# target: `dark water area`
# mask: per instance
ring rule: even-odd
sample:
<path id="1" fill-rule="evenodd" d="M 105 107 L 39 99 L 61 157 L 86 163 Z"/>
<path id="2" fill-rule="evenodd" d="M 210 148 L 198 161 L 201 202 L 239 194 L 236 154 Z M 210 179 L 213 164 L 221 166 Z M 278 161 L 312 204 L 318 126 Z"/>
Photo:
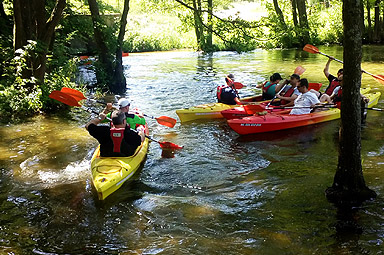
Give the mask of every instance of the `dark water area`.
<path id="1" fill-rule="evenodd" d="M 383 254 L 384 226 L 384 183 L 384 112 L 370 111 L 362 131 L 362 156 L 365 181 L 379 196 L 374 200 L 366 202 L 350 213 L 341 212 L 326 200 L 324 190 L 332 184 L 337 164 L 338 148 L 338 120 L 301 128 L 259 135 L 239 136 L 228 127 L 225 121 L 199 121 L 176 125 L 173 129 L 162 126 L 147 118 L 152 138 L 183 145 L 183 149 L 173 153 L 163 152 L 157 143 L 152 142 L 145 164 L 133 179 L 104 201 L 99 201 L 91 184 L 90 159 L 97 142 L 83 129 L 91 115 L 78 109 L 74 109 L 69 116 L 48 115 L 35 117 L 23 124 L 0 126 L 0 254 Z M 276 71 L 286 78 L 300 65 L 307 69 L 302 76 L 310 81 L 328 84 L 322 70 L 328 58 L 298 50 L 259 50 L 242 54 L 223 52 L 206 55 L 193 52 L 172 52 L 132 54 L 124 59 L 125 71 L 128 85 L 127 96 L 132 102 L 132 107 L 139 107 L 147 115 L 177 117 L 174 110 L 215 101 L 216 86 L 223 83 L 225 74 L 233 73 L 238 81 L 248 86 L 240 90 L 240 97 L 261 92 L 254 87 Z M 374 74 L 384 74 L 384 47 L 370 46 L 364 48 L 363 69 Z M 373 91 L 384 91 L 383 87 L 368 75 L 363 74 L 362 87 L 371 86 Z M 341 47 L 323 47 L 319 50 L 342 60 Z M 332 61 L 330 71 L 334 75 L 342 65 Z M 354 227 L 346 230 L 337 227 L 346 222 L 352 222 Z M 103 106 L 86 103 L 100 112 Z M 384 107 L 382 98 L 377 107 Z"/>

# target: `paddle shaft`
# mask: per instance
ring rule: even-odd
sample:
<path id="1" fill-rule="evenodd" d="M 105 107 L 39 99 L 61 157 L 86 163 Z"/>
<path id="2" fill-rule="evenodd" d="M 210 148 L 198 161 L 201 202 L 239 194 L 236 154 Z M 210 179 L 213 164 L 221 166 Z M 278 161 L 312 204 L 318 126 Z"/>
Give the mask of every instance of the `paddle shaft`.
<path id="1" fill-rule="evenodd" d="M 320 54 L 336 61 L 342 64 L 344 64 L 343 61 L 340 60 L 332 57 L 322 52 L 318 51 L 317 47 L 316 49 L 315 47 L 316 51 L 314 51 Z M 373 77 L 382 81 L 384 81 L 384 78 L 381 77 L 373 74 L 362 69 L 361 70 L 362 72 L 372 76 Z"/>

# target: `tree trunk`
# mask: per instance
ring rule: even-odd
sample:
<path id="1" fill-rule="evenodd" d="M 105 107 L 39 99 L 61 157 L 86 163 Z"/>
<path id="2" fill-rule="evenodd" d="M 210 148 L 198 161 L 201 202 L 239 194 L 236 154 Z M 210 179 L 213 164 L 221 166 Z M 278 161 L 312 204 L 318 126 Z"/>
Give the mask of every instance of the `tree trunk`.
<path id="1" fill-rule="evenodd" d="M 285 22 L 283 13 L 280 8 L 278 4 L 277 0 L 273 0 L 274 8 L 279 20 L 281 25 L 284 30 L 288 27 L 287 26 Z"/>
<path id="2" fill-rule="evenodd" d="M 380 19 L 380 8 L 379 6 L 380 0 L 377 0 L 375 3 L 375 9 L 374 7 L 375 12 L 374 21 L 374 28 L 373 41 L 376 42 L 380 42 L 380 26 L 381 28 Z"/>
<path id="3" fill-rule="evenodd" d="M 193 4 L 194 12 L 193 10 L 194 15 L 195 31 L 197 42 L 198 49 L 200 50 L 204 49 L 205 42 L 204 35 L 204 31 L 202 23 L 203 23 L 201 13 L 201 1 L 199 0 L 193 0 Z"/>
<path id="4" fill-rule="evenodd" d="M 96 0 L 88 0 L 90 10 L 93 24 L 95 41 L 97 46 L 100 64 L 100 69 L 96 71 L 96 76 L 97 80 L 100 85 L 107 85 L 111 91 L 111 82 L 114 75 L 113 55 L 108 48 L 107 43 L 107 39 L 104 31 L 103 30 L 104 22 L 101 17 L 99 11 L 98 5 Z"/>
<path id="5" fill-rule="evenodd" d="M 44 0 L 13 0 L 14 14 L 14 50 L 22 48 L 30 44 L 28 41 L 31 40 L 38 43 L 32 49 L 27 60 L 27 67 L 23 72 L 23 78 L 30 79 L 33 77 L 37 79 L 37 83 L 40 84 L 44 82 L 44 77 L 46 70 L 47 53 L 54 37 L 55 29 L 59 23 L 64 9 L 66 5 L 66 0 L 56 0 L 56 4 L 50 15 L 49 19 L 45 20 L 47 16 L 45 2 Z M 30 90 L 34 88 L 32 83 L 28 83 L 26 87 Z"/>
<path id="6" fill-rule="evenodd" d="M 306 10 L 306 1 L 304 0 L 295 0 L 297 1 L 297 5 L 299 17 L 299 22 L 300 26 L 302 33 L 301 31 L 300 39 L 302 46 L 310 42 L 309 28 Z"/>
<path id="7" fill-rule="evenodd" d="M 296 12 L 297 8 L 297 4 L 296 0 L 291 0 L 292 10 L 293 22 L 295 27 L 298 27 L 298 23 L 297 10 Z"/>
<path id="8" fill-rule="evenodd" d="M 366 187 L 362 171 L 361 158 L 361 108 L 360 104 L 361 100 L 360 96 L 361 76 L 362 40 L 362 30 L 361 15 L 362 17 L 361 6 L 362 2 L 358 0 L 344 0 L 343 11 L 344 35 L 344 65 L 343 88 L 341 111 L 341 124 L 339 136 L 339 153 L 337 170 L 334 178 L 333 187 L 326 189 L 327 198 L 334 203 L 341 205 L 345 205 L 358 204 L 365 200 L 376 196 L 375 192 Z"/>
<path id="9" fill-rule="evenodd" d="M 211 51 L 213 50 L 212 46 L 213 46 L 212 40 L 213 26 L 212 20 L 213 8 L 213 0 L 208 0 L 208 30 L 206 43 L 206 47 Z"/>
<path id="10" fill-rule="evenodd" d="M 122 15 L 120 21 L 120 28 L 117 40 L 116 56 L 115 67 L 113 83 L 113 87 L 110 91 L 115 91 L 119 93 L 122 93 L 126 91 L 126 81 L 123 70 L 122 59 L 122 48 L 127 22 L 127 18 L 129 10 L 129 0 L 125 0 L 124 3 L 124 7 Z"/>
<path id="11" fill-rule="evenodd" d="M 367 37 L 368 42 L 372 42 L 372 29 L 371 12 L 371 7 L 370 0 L 367 0 L 367 7 L 366 5 L 367 13 L 367 20 L 368 26 L 367 31 L 367 35 L 368 39 Z"/>

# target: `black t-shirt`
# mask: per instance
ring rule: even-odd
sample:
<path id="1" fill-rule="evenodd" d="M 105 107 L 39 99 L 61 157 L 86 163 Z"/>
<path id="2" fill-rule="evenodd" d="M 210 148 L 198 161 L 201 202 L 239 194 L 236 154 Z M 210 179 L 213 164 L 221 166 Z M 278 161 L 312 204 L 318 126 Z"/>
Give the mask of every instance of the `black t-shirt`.
<path id="1" fill-rule="evenodd" d="M 220 95 L 221 99 L 220 98 L 219 102 L 222 103 L 230 105 L 236 105 L 236 103 L 235 98 L 237 97 L 236 93 L 233 89 L 229 87 L 226 87 L 222 89 L 221 96 Z"/>
<path id="2" fill-rule="evenodd" d="M 88 131 L 90 135 L 97 139 L 100 144 L 100 156 L 105 157 L 125 157 L 133 155 L 137 147 L 141 145 L 141 138 L 136 131 L 132 130 L 127 126 L 124 131 L 124 137 L 121 143 L 120 149 L 120 153 L 116 152 L 113 152 L 114 145 L 110 135 L 110 128 L 107 126 L 98 126 L 94 124 L 90 124 L 88 127 Z"/>

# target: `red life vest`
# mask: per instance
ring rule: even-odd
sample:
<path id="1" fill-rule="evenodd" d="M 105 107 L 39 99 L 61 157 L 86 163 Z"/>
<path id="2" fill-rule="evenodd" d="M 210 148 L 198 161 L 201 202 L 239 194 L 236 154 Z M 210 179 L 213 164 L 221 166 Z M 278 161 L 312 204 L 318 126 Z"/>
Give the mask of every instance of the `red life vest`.
<path id="1" fill-rule="evenodd" d="M 331 96 L 335 88 L 340 85 L 340 81 L 336 79 L 332 80 L 332 81 L 325 91 L 325 94 L 329 95 L 330 96 Z"/>
<path id="2" fill-rule="evenodd" d="M 262 89 L 263 93 L 267 93 L 268 89 L 273 85 L 275 84 L 271 82 L 268 86 L 265 87 L 265 86 L 268 82 L 269 81 L 265 81 L 262 86 Z"/>
<path id="3" fill-rule="evenodd" d="M 294 87 L 290 87 L 283 96 L 286 97 L 291 97 L 294 92 L 295 87 L 294 89 Z M 280 101 L 281 105 L 283 105 L 288 103 L 291 101 L 288 101 L 283 99 Z"/>
<path id="4" fill-rule="evenodd" d="M 342 92 L 342 87 L 339 88 L 341 89 L 339 89 L 337 94 L 333 101 L 334 101 L 335 104 L 336 102 L 337 108 L 339 108 L 340 110 L 341 106 Z"/>
<path id="5" fill-rule="evenodd" d="M 217 97 L 220 102 L 221 98 L 221 94 L 224 88 L 230 87 L 227 85 L 219 85 L 217 88 Z"/>
<path id="6" fill-rule="evenodd" d="M 110 130 L 110 135 L 113 142 L 114 147 L 113 151 L 120 153 L 121 143 L 124 137 L 124 134 L 125 128 L 118 128 L 112 127 Z"/>

